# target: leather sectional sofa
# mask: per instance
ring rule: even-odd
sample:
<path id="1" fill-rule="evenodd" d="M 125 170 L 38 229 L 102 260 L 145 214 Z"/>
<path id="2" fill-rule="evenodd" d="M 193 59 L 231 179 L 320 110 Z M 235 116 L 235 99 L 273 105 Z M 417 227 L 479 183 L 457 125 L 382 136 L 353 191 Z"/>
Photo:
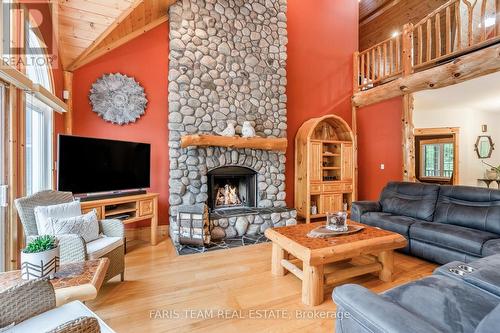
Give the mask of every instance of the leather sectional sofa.
<path id="1" fill-rule="evenodd" d="M 336 333 L 343 333 L 458 333 L 493 333 L 500 332 L 500 254 L 467 263 L 461 262 L 453 262 L 439 268 L 430 276 L 395 288 L 378 295 L 359 285 L 347 284 L 334 289 L 333 298 L 337 306 Z"/>
<path id="2" fill-rule="evenodd" d="M 476 259 L 489 256 L 500 252 L 500 190 L 461 186 L 444 186 L 419 183 L 391 182 L 383 189 L 379 202 L 362 201 L 353 203 L 351 220 L 399 233 L 408 239 L 408 246 L 402 251 L 440 264 L 458 261 L 469 262 Z"/>

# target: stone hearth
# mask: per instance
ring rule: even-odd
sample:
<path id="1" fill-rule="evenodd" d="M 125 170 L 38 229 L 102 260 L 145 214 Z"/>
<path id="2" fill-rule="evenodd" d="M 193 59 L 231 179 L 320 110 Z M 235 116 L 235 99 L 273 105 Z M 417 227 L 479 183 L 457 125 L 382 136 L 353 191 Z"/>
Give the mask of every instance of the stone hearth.
<path id="1" fill-rule="evenodd" d="M 294 210 L 275 208 L 277 209 L 257 209 L 244 213 L 235 212 L 228 217 L 220 217 L 220 215 L 216 213 L 211 215 L 210 221 L 212 226 L 211 231 L 211 237 L 213 241 L 216 241 L 225 238 L 232 238 L 237 236 L 248 235 L 253 236 L 264 232 L 268 228 L 296 224 L 296 211 Z"/>
<path id="2" fill-rule="evenodd" d="M 244 121 L 248 121 L 254 126 L 258 136 L 286 138 L 287 121 L 286 110 L 286 47 L 287 41 L 286 0 L 181 0 L 170 7 L 169 121 L 170 173 L 170 233 L 173 240 L 177 241 L 176 215 L 179 206 L 207 202 L 209 198 L 208 191 L 208 172 L 220 167 L 237 166 L 248 168 L 256 172 L 256 211 L 245 212 L 226 217 L 211 213 L 211 227 L 213 239 L 261 233 L 268 227 L 295 223 L 296 212 L 285 208 L 285 154 L 280 152 L 251 149 L 237 149 L 217 147 L 180 147 L 180 136 L 190 134 L 213 134 L 223 130 L 229 122 L 234 122 L 238 133 Z"/>

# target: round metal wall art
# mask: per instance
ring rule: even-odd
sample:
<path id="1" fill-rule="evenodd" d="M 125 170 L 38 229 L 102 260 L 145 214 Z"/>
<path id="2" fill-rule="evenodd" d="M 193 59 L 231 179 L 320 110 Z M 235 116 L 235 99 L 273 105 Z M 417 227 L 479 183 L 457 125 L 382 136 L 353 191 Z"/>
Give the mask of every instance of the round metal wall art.
<path id="1" fill-rule="evenodd" d="M 142 86 L 133 78 L 119 73 L 113 74 L 105 74 L 93 83 L 89 95 L 89 97 L 93 112 L 95 112 L 106 121 L 116 124 L 122 125 L 134 122 L 144 114 L 147 103 L 146 95 Z"/>

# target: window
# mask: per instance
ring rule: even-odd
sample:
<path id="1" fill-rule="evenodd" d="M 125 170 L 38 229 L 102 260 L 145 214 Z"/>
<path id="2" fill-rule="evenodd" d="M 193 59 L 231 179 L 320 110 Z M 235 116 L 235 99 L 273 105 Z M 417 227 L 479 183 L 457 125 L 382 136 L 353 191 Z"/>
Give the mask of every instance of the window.
<path id="1" fill-rule="evenodd" d="M 52 188 L 52 126 L 53 110 L 37 99 L 30 93 L 26 93 L 26 112 L 25 117 L 26 131 L 25 146 L 26 158 L 25 162 L 26 182 L 25 184 L 26 194 L 32 194 L 44 190 Z M 27 75 L 33 82 L 41 85 L 52 92 L 52 87 L 50 77 L 50 69 L 48 65 L 38 62 L 31 61 L 30 64 L 37 63 L 37 65 L 27 66 L 26 71 Z M 40 48 L 40 40 L 34 31 L 30 27 L 27 41 L 32 48 Z M 40 57 L 40 55 L 36 54 L 27 57 Z"/>
<path id="2" fill-rule="evenodd" d="M 6 108 L 5 97 L 6 89 L 1 81 L 0 84 L 0 162 L 0 185 L 6 185 L 6 163 L 7 161 L 5 151 L 6 144 L 5 136 L 6 134 Z M 8 241 L 7 229 L 7 206 L 0 204 L 0 272 L 4 271 L 6 267 L 6 245 Z"/>
<path id="3" fill-rule="evenodd" d="M 50 189 L 52 186 L 52 110 L 31 95 L 26 94 L 26 142 L 25 146 L 26 156 L 26 194 L 32 194 L 42 190 Z"/>
<path id="4" fill-rule="evenodd" d="M 453 177 L 454 169 L 454 143 L 452 138 L 447 138 L 443 139 L 438 139 L 424 140 L 420 141 L 421 158 L 420 161 L 421 163 L 420 178 L 427 178 L 450 179 Z"/>

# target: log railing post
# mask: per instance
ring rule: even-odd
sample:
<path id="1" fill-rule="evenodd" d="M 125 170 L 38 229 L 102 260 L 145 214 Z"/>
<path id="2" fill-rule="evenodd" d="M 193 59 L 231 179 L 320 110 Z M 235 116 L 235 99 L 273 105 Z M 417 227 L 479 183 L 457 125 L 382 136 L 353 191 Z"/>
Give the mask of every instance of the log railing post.
<path id="1" fill-rule="evenodd" d="M 411 24 L 407 24 L 403 27 L 402 38 L 402 59 L 403 77 L 408 76 L 412 74 L 413 68 L 413 28 L 413 24 L 409 23 Z"/>
<path id="2" fill-rule="evenodd" d="M 363 71 L 361 70 L 360 72 L 359 56 L 359 51 L 354 52 L 353 61 L 353 93 L 355 93 L 359 91 L 359 87 L 363 84 L 363 77 L 359 74 Z"/>
<path id="3" fill-rule="evenodd" d="M 413 112 L 413 94 L 406 94 L 403 98 L 402 123 L 402 139 L 403 161 L 403 180 L 405 181 L 416 182 L 415 169 L 415 140 L 414 135 Z"/>
<path id="4" fill-rule="evenodd" d="M 68 106 L 68 110 L 64 115 L 64 120 L 65 134 L 72 134 L 73 130 L 73 91 L 72 87 L 73 83 L 73 72 L 64 71 L 63 76 L 63 81 L 64 89 L 67 93 L 67 96 L 65 96 L 65 101 Z"/>
<path id="5" fill-rule="evenodd" d="M 414 172 L 414 152 L 413 119 L 413 97 L 410 93 L 403 96 L 402 128 L 403 170 L 403 180 L 408 181 L 415 181 Z M 403 27 L 402 42 L 402 54 L 403 78 L 411 75 L 413 71 L 413 24 L 409 23 Z"/>

